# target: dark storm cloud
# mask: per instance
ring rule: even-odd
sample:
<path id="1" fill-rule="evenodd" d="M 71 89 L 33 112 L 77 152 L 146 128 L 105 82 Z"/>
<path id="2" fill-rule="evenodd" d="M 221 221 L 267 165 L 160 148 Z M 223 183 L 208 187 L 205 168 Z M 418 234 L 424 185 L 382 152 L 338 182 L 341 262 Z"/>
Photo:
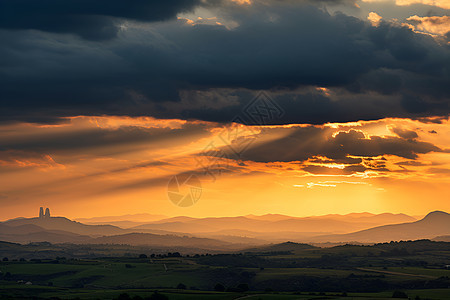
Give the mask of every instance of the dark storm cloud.
<path id="1" fill-rule="evenodd" d="M 255 90 L 272 90 L 275 99 L 286 112 L 281 119 L 271 120 L 273 124 L 306 122 L 310 123 L 339 122 L 388 117 L 423 117 L 448 114 L 450 110 L 448 96 L 450 92 L 450 51 L 448 45 L 440 44 L 430 37 L 412 32 L 409 28 L 390 23 L 383 22 L 377 27 L 353 17 L 340 14 L 332 15 L 314 6 L 300 5 L 286 1 L 269 5 L 256 3 L 250 7 L 233 5 L 223 8 L 224 14 L 239 25 L 231 29 L 218 25 L 201 25 L 191 26 L 184 20 L 146 24 L 131 23 L 112 40 L 100 43 L 81 40 L 70 36 L 31 31 L 0 31 L 2 42 L 0 49 L 0 116 L 3 121 L 14 120 L 53 122 L 61 116 L 111 114 L 118 115 L 148 115 L 164 118 L 188 118 L 227 122 L 240 113 L 251 99 Z M 139 16 L 126 11 L 119 15 L 112 12 L 100 15 L 142 20 Z M 196 93 L 219 94 L 226 90 L 226 97 L 222 95 L 207 97 L 203 102 L 195 97 Z M 310 86 L 328 87 L 331 93 L 316 90 Z M 194 2 L 178 2 L 183 10 Z"/>
<path id="2" fill-rule="evenodd" d="M 201 0 L 135 0 L 131 1 L 123 0 L 63 0 L 0 0 L 0 28 L 9 29 L 34 29 L 58 33 L 73 33 L 87 39 L 95 40 L 110 39 L 117 35 L 119 18 L 143 21 L 160 21 L 176 17 L 178 13 L 191 10 L 199 4 Z"/>
<path id="3" fill-rule="evenodd" d="M 210 135 L 209 126 L 202 124 L 194 124 L 186 123 L 180 128 L 175 129 L 169 128 L 147 128 L 131 126 L 125 126 L 117 128 L 97 128 L 97 127 L 73 131 L 47 131 L 43 130 L 38 134 L 23 136 L 0 137 L 0 161 L 6 160 L 10 157 L 22 157 L 26 159 L 32 158 L 36 156 L 40 157 L 49 154 L 72 154 L 72 156 L 93 154 L 96 155 L 108 155 L 119 154 L 125 152 L 132 152 L 141 149 L 151 150 L 153 148 L 162 148 L 174 146 L 179 146 L 184 142 L 188 143 L 199 138 L 205 137 Z M 128 146 L 125 148 L 120 146 Z"/>
<path id="4" fill-rule="evenodd" d="M 328 96 L 323 92 L 314 88 L 307 88 L 293 91 L 273 91 L 268 94 L 271 98 L 283 111 L 282 116 L 269 118 L 259 123 L 246 119 L 241 123 L 259 125 L 268 125 L 300 123 L 321 124 L 329 122 L 344 122 L 364 120 L 374 120 L 389 117 L 395 117 L 414 118 L 426 123 L 431 122 L 439 123 L 446 119 L 449 111 L 446 99 L 441 99 L 441 104 L 423 101 L 422 110 L 411 111 L 416 104 L 405 101 L 405 97 L 400 92 L 388 95 L 378 94 L 362 91 L 356 93 L 340 88 L 331 90 L 332 94 Z M 209 121 L 228 122 L 245 113 L 249 104 L 253 103 L 258 94 L 251 91 L 228 91 L 220 90 L 213 93 L 207 93 L 210 98 L 209 105 L 202 103 L 190 102 L 195 105 L 187 105 L 178 113 L 184 118 L 199 119 Z M 159 116 L 167 118 L 173 116 L 160 110 Z M 443 117 L 433 118 L 426 117 L 427 115 L 436 116 L 443 115 Z M 229 106 L 223 106 L 228 99 Z M 217 108 L 212 104 L 218 104 Z M 197 92 L 195 97 L 199 97 Z"/>
<path id="5" fill-rule="evenodd" d="M 426 163 L 418 161 L 403 161 L 401 162 L 397 162 L 396 165 L 403 166 L 414 166 L 412 167 L 425 166 L 430 164 L 428 163 Z"/>
<path id="6" fill-rule="evenodd" d="M 367 157 L 371 158 L 387 155 L 393 155 L 404 158 L 411 159 L 416 159 L 419 154 L 434 152 L 441 152 L 441 149 L 430 143 L 390 136 L 384 137 L 376 136 L 366 137 L 362 132 L 354 130 L 339 132 L 333 136 L 334 130 L 327 128 L 322 128 L 311 126 L 307 127 L 292 129 L 276 129 L 269 131 L 270 136 L 278 134 L 283 137 L 266 142 L 266 134 L 263 133 L 255 137 L 255 142 L 246 150 L 242 154 L 241 159 L 259 162 L 272 162 L 279 161 L 284 162 L 297 161 L 304 162 L 313 159 L 311 162 L 328 163 L 341 163 L 350 164 L 359 168 L 361 161 L 347 156 Z M 384 168 L 385 166 L 383 161 L 378 160 L 374 162 L 369 160 L 366 165 L 370 165 L 374 169 Z M 317 160 L 316 157 L 325 157 L 325 160 Z M 348 169 L 348 173 L 356 170 Z"/>
<path id="7" fill-rule="evenodd" d="M 418 134 L 414 131 L 398 127 L 394 127 L 390 130 L 400 137 L 406 139 L 414 139 L 418 138 Z"/>

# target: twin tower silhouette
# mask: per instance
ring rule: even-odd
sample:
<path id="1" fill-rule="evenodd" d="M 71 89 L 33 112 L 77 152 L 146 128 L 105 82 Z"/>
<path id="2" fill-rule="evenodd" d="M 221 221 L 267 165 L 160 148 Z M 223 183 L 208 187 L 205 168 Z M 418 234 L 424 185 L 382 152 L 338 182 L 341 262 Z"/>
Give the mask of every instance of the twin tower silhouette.
<path id="1" fill-rule="evenodd" d="M 50 212 L 49 208 L 46 208 L 45 213 L 44 215 L 44 208 L 42 207 L 40 207 L 39 215 L 39 219 L 44 219 L 52 217 L 50 216 Z"/>

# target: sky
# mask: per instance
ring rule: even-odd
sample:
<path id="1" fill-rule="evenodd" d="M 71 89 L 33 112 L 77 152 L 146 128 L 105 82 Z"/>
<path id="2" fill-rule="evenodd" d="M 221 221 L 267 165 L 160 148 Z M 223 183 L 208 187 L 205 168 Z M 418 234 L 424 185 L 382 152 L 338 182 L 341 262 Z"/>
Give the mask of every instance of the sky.
<path id="1" fill-rule="evenodd" d="M 209 0 L 123 1 L 43 0 L 0 0 L 0 206 L 0 219 L 36 216 L 40 206 L 49 207 L 53 214 L 75 218 L 142 213 L 198 217 L 277 213 L 298 216 L 356 212 L 424 214 L 436 210 L 450 211 L 450 3 L 446 0 Z"/>

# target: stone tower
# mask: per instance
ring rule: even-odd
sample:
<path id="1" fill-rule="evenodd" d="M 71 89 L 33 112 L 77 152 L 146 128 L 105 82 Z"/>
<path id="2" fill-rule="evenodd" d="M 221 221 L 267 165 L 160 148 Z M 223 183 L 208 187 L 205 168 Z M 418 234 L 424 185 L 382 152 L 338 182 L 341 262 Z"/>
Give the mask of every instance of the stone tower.
<path id="1" fill-rule="evenodd" d="M 45 211 L 45 215 L 44 212 L 44 208 L 42 207 L 40 207 L 39 214 L 39 219 L 47 219 L 51 217 L 49 208 L 46 208 Z"/>

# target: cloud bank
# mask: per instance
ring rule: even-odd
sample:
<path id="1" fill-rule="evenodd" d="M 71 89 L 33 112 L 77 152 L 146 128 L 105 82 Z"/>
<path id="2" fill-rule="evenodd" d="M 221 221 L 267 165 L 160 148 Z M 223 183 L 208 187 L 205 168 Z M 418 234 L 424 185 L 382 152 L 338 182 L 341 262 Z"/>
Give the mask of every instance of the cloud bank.
<path id="1" fill-rule="evenodd" d="M 122 1 L 98 1 L 94 4 L 83 1 L 40 1 L 0 1 L 2 14 L 0 36 L 3 42 L 0 51 L 0 118 L 4 121 L 58 122 L 60 117 L 83 115 L 115 115 L 146 116 L 227 122 L 240 113 L 258 90 L 269 90 L 287 113 L 272 122 L 277 124 L 341 122 L 389 117 L 411 117 L 445 116 L 449 114 L 450 74 L 450 49 L 448 44 L 395 22 L 381 20 L 375 27 L 370 22 L 340 13 L 330 14 L 326 9 L 308 4 L 290 1 L 274 2 L 255 2 L 251 5 L 238 5 L 227 2 L 181 1 L 135 1 L 132 6 Z M 218 17 L 217 23 L 193 25 L 187 18 L 175 19 L 179 13 L 193 10 L 200 5 L 213 7 Z"/>

